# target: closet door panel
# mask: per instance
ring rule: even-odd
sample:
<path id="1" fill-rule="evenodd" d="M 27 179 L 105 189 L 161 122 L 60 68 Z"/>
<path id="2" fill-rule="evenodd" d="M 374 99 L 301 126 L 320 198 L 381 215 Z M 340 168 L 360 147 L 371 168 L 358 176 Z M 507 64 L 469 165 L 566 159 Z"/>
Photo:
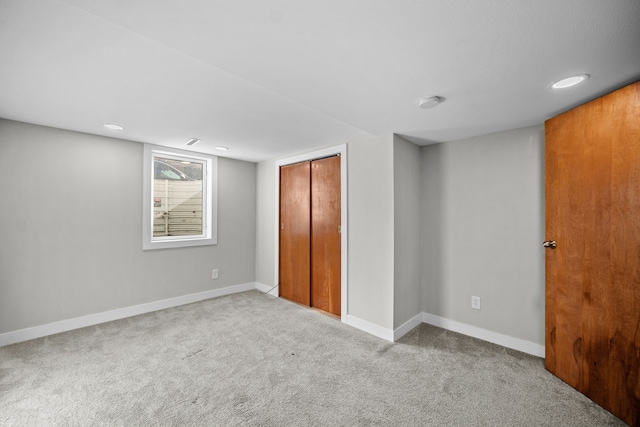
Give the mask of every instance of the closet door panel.
<path id="1" fill-rule="evenodd" d="M 340 316 L 341 312 L 341 239 L 340 235 L 341 217 L 341 193 L 340 156 L 311 161 L 311 306 L 336 315 Z"/>
<path id="2" fill-rule="evenodd" d="M 280 167 L 280 240 L 279 273 L 280 297 L 308 306 L 310 305 L 310 287 L 311 243 L 310 239 L 311 227 L 311 202 L 310 162 L 296 164 Z"/>

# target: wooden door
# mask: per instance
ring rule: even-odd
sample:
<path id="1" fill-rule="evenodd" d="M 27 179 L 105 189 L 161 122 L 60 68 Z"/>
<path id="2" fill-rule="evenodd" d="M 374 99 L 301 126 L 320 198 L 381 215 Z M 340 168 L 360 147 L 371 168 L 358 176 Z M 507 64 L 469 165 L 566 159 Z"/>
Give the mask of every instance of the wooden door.
<path id="1" fill-rule="evenodd" d="M 280 220 L 279 263 L 279 289 L 281 297 L 304 305 L 309 306 L 311 301 L 310 290 L 311 241 L 310 237 L 311 227 L 311 203 L 310 162 L 294 164 L 280 167 Z"/>
<path id="2" fill-rule="evenodd" d="M 311 165 L 311 275 L 311 306 L 339 316 L 341 312 L 341 239 L 340 235 L 341 219 L 341 191 L 340 156 L 336 156 L 313 161 Z"/>
<path id="3" fill-rule="evenodd" d="M 547 369 L 632 426 L 640 426 L 640 81 L 547 121 L 545 127 L 546 197 L 546 237 L 555 241 L 558 247 L 546 250 L 546 365 Z"/>

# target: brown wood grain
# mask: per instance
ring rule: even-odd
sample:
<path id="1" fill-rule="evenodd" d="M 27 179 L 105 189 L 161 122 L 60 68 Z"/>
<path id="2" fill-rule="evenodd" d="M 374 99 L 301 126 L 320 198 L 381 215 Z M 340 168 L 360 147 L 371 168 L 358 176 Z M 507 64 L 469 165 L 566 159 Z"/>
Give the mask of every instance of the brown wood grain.
<path id="1" fill-rule="evenodd" d="M 558 249 L 546 249 L 546 367 L 553 373 L 632 426 L 640 426 L 640 109 L 640 82 L 601 97 L 545 122 L 546 206 L 546 238 L 556 240 Z"/>
<path id="2" fill-rule="evenodd" d="M 312 199 L 311 210 L 312 235 L 311 240 L 312 256 L 311 267 L 311 306 L 339 316 L 341 312 L 341 240 L 339 228 L 341 224 L 341 193 L 340 156 L 325 158 L 311 162 L 311 195 Z"/>
<path id="3" fill-rule="evenodd" d="M 310 162 L 294 164 L 280 167 L 280 218 L 279 263 L 279 296 L 306 306 L 310 306 L 311 297 L 310 292 L 310 267 L 311 263 L 310 254 L 311 211 Z"/>

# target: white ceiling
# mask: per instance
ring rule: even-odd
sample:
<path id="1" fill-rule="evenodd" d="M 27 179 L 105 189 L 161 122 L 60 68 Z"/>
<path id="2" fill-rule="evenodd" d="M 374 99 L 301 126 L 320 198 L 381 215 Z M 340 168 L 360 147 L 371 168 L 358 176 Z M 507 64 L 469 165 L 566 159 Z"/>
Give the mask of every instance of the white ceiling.
<path id="1" fill-rule="evenodd" d="M 640 79 L 640 0 L 318 0 L 0 0 L 0 117 L 54 127 L 182 148 L 193 137 L 203 140 L 191 149 L 211 153 L 217 144 L 231 148 L 221 155 L 244 160 L 257 161 L 338 143 L 360 136 L 398 133 L 420 145 L 458 139 L 537 124 L 565 110 Z M 555 92 L 547 86 L 555 80 L 584 72 L 592 76 L 584 85 Z M 421 110 L 416 106 L 422 96 L 441 95 L 446 100 L 434 110 Z M 116 134 L 104 129 L 102 123 L 118 123 L 126 129 Z"/>

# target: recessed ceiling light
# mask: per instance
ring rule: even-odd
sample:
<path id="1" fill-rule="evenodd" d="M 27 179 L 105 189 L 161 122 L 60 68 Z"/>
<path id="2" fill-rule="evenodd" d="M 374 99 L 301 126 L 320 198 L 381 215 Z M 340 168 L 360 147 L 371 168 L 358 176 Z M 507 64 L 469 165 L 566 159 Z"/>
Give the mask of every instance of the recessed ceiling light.
<path id="1" fill-rule="evenodd" d="M 556 89 L 561 89 L 571 87 L 581 83 L 588 79 L 590 76 L 587 74 L 578 75 L 569 77 L 560 80 L 552 84 L 551 83 L 551 88 Z"/>
<path id="2" fill-rule="evenodd" d="M 106 123 L 102 125 L 105 128 L 112 131 L 122 131 L 123 129 L 123 127 L 119 125 L 115 124 Z"/>
<path id="3" fill-rule="evenodd" d="M 216 146 L 215 149 L 219 151 L 227 151 L 228 149 L 228 147 L 222 146 Z"/>
<path id="4" fill-rule="evenodd" d="M 433 96 L 429 97 L 426 97 L 421 99 L 418 104 L 420 109 L 430 109 L 436 107 L 439 103 L 443 102 L 441 101 L 444 99 L 438 96 Z"/>
<path id="5" fill-rule="evenodd" d="M 199 140 L 201 139 L 196 138 L 191 138 L 186 144 L 187 146 L 191 146 L 196 144 L 201 141 Z"/>

